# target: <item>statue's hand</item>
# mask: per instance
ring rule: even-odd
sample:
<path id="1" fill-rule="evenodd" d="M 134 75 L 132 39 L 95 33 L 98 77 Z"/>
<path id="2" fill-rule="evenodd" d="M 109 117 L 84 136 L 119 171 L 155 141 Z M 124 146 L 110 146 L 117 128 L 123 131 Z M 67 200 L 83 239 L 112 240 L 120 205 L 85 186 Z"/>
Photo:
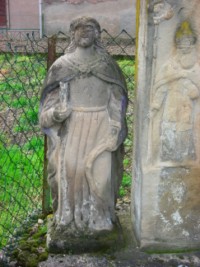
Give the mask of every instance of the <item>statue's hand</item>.
<path id="1" fill-rule="evenodd" d="M 118 145 L 118 138 L 120 130 L 120 128 L 116 126 L 111 126 L 110 129 L 109 135 L 107 139 L 107 150 L 110 151 L 115 151 L 117 149 Z"/>
<path id="2" fill-rule="evenodd" d="M 72 111 L 72 109 L 68 107 L 67 109 L 63 110 L 61 110 L 58 106 L 53 112 L 53 119 L 58 122 L 62 122 L 68 118 Z"/>

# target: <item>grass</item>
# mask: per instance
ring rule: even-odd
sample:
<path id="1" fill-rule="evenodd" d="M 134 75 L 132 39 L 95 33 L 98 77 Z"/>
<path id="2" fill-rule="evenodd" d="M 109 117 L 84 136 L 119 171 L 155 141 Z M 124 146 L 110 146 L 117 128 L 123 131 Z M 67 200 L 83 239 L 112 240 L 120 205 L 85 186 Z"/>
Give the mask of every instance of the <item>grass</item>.
<path id="1" fill-rule="evenodd" d="M 5 192 L 0 194 L 0 207 L 1 211 L 0 218 L 0 236 L 2 236 L 1 245 L 5 245 L 9 236 L 4 234 L 7 232 L 11 235 L 14 231 L 14 229 L 20 226 L 23 219 L 33 211 L 33 209 L 37 209 L 41 207 L 43 164 L 42 166 L 43 156 L 43 137 L 38 138 L 34 137 L 21 147 L 17 145 L 11 145 L 7 147 L 1 144 L 0 151 L 0 170 L 1 175 L 0 186 L 1 192 Z"/>
<path id="2" fill-rule="evenodd" d="M 0 56 L 0 99 L 1 103 L 0 108 L 0 123 L 3 117 L 6 122 L 0 133 L 0 249 L 6 245 L 11 235 L 13 235 L 14 229 L 18 228 L 26 217 L 36 209 L 41 208 L 42 192 L 43 159 L 44 149 L 44 143 L 38 125 L 39 91 L 46 73 L 46 58 L 42 55 L 23 55 L 17 54 L 13 55 L 6 53 Z M 130 189 L 131 181 L 131 170 L 132 132 L 132 126 L 129 122 L 129 135 L 125 143 L 126 156 L 124 160 L 124 164 L 126 171 L 123 177 L 122 184 L 120 188 L 120 197 L 125 196 Z M 132 60 L 122 58 L 117 60 L 125 75 L 128 87 L 129 98 L 133 98 L 134 84 L 134 65 Z M 131 105 L 129 105 L 128 113 L 132 115 Z"/>
<path id="3" fill-rule="evenodd" d="M 37 95 L 37 102 L 38 100 L 39 92 L 39 88 L 41 88 L 42 82 L 46 74 L 46 61 L 44 55 L 29 55 L 11 54 L 5 53 L 0 56 L 0 69 L 1 73 L 0 80 L 0 100 L 3 105 L 0 106 L 0 111 L 8 107 L 19 108 L 26 107 L 28 110 L 29 104 L 33 106 L 35 105 L 35 98 Z"/>
<path id="4" fill-rule="evenodd" d="M 22 114 L 16 122 L 14 127 L 13 130 L 15 132 L 25 132 L 33 130 L 33 127 L 38 125 L 38 114 L 39 104 L 37 100 L 37 104 L 33 107 L 32 108 L 27 110 L 23 113 Z M 25 106 L 24 109 L 25 111 Z"/>
<path id="5" fill-rule="evenodd" d="M 119 192 L 119 197 L 123 197 L 130 194 L 131 183 L 132 179 L 132 158 L 133 136 L 133 106 L 134 92 L 135 84 L 134 79 L 135 69 L 135 65 L 133 60 L 125 58 L 120 58 L 122 59 L 117 60 L 118 63 L 123 72 L 127 84 L 128 92 L 129 103 L 127 111 L 128 136 L 127 137 L 124 143 L 125 149 L 125 157 L 123 162 L 125 171 L 123 176 L 122 181 Z"/>
<path id="6" fill-rule="evenodd" d="M 21 55 L 17 54 L 13 55 L 6 53 L 0 56 L 0 99 L 1 103 L 0 107 L 1 121 L 5 120 L 6 122 L 0 133 L 0 249 L 5 246 L 9 239 L 13 234 L 14 230 L 19 227 L 27 216 L 35 210 L 41 208 L 42 196 L 42 186 L 44 147 L 43 137 L 40 132 L 38 124 L 39 92 L 44 78 L 46 74 L 46 60 L 43 55 Z"/>

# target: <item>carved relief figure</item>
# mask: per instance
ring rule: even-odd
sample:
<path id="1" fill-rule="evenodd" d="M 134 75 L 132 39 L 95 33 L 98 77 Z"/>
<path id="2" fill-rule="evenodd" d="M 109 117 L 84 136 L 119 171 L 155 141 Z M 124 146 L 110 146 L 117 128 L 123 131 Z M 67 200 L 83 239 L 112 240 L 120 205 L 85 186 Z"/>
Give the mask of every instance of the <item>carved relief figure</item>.
<path id="1" fill-rule="evenodd" d="M 200 70 L 197 58 L 196 45 L 196 38 L 190 27 L 189 23 L 184 21 L 176 32 L 175 41 L 176 51 L 174 56 L 164 65 L 156 79 L 154 87 L 154 93 L 152 105 L 152 114 L 155 116 L 158 112 L 160 121 L 159 128 L 159 134 L 161 139 L 159 156 L 161 161 L 174 161 L 181 162 L 185 160 L 196 160 L 196 155 L 194 137 L 195 104 L 195 102 L 199 97 L 199 72 Z"/>
<path id="2" fill-rule="evenodd" d="M 173 9 L 170 4 L 165 1 L 162 1 L 158 2 L 158 3 L 154 5 L 153 12 L 154 10 L 154 15 L 153 20 L 154 18 L 154 24 L 156 25 L 162 22 L 162 21 L 171 19 L 173 15 L 174 14 Z"/>
<path id="3" fill-rule="evenodd" d="M 54 220 L 57 227 L 62 226 L 74 225 L 76 229 L 82 230 L 87 229 L 92 232 L 104 230 L 111 230 L 116 221 L 114 208 L 120 181 L 122 176 L 123 166 L 122 167 L 123 149 L 122 144 L 126 136 L 126 128 L 125 115 L 127 102 L 126 87 L 122 74 L 118 66 L 103 48 L 100 39 L 100 26 L 96 20 L 86 17 L 82 17 L 72 22 L 70 27 L 71 35 L 71 43 L 66 54 L 58 59 L 51 67 L 46 78 L 41 98 L 40 123 L 48 138 L 48 178 L 52 193 L 54 216 Z"/>

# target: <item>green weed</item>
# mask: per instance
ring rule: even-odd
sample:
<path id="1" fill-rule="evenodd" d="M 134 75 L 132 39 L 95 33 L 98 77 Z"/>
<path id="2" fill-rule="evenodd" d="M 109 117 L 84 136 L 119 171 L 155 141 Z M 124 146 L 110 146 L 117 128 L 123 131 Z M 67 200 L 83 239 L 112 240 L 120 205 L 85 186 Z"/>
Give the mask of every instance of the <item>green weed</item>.
<path id="1" fill-rule="evenodd" d="M 3 236 L 0 247 L 5 245 L 9 237 L 4 234 L 5 232 L 12 233 L 15 228 L 19 227 L 22 220 L 33 210 L 41 207 L 42 192 L 43 158 L 43 137 L 36 139 L 36 137 L 25 143 L 23 149 L 17 145 L 14 145 L 6 147 L 1 143 L 0 152 L 0 168 L 1 172 L 0 187 L 1 192 L 0 197 L 0 236 Z"/>
<path id="2" fill-rule="evenodd" d="M 121 185 L 119 191 L 119 195 L 120 197 L 124 197 L 126 195 L 128 194 L 126 193 L 130 192 L 130 189 L 132 180 L 131 175 L 125 173 L 123 176 Z"/>
<path id="3" fill-rule="evenodd" d="M 35 136 L 31 138 L 28 142 L 24 144 L 23 149 L 24 149 L 28 151 L 32 150 L 34 151 L 38 151 L 43 150 L 44 144 L 44 138 L 39 138 Z"/>
<path id="4" fill-rule="evenodd" d="M 34 130 L 34 126 L 37 126 L 38 124 L 38 105 L 40 104 L 37 104 L 34 108 L 30 109 L 28 109 L 24 110 L 24 113 L 20 116 L 19 120 L 16 121 L 13 131 L 16 132 L 25 132 L 29 131 Z"/>
<path id="5" fill-rule="evenodd" d="M 5 53 L 0 55 L 0 67 L 2 74 L 0 77 L 0 112 L 11 108 L 14 115 L 14 121 L 10 124 L 6 121 L 7 127 L 10 127 L 8 132 L 0 132 L 0 248 L 4 247 L 15 229 L 19 227 L 24 219 L 36 209 L 41 208 L 42 196 L 42 184 L 43 170 L 44 146 L 43 137 L 38 137 L 38 130 L 39 132 L 38 122 L 39 92 L 44 78 L 46 74 L 46 60 L 44 56 L 40 55 L 26 55 Z M 15 144 L 14 137 L 18 137 L 19 145 Z M 28 132 L 29 135 L 24 135 Z M 6 120 L 7 118 L 1 117 Z"/>
<path id="6" fill-rule="evenodd" d="M 129 121 L 127 121 L 128 125 L 128 136 L 125 141 L 124 143 L 125 151 L 125 157 L 123 162 L 125 171 L 123 176 L 121 185 L 119 191 L 119 196 L 122 197 L 126 196 L 130 190 L 132 177 L 131 179 L 131 168 L 132 163 L 131 160 L 132 156 L 133 138 L 133 129 L 132 131 L 133 123 L 131 119 L 129 123 Z M 122 70 L 127 84 L 129 101 L 133 101 L 134 97 L 134 92 L 135 84 L 134 80 L 135 70 L 135 63 L 133 59 L 130 59 L 122 58 L 117 60 L 118 64 Z M 129 105 L 128 110 L 129 113 L 133 113 L 132 108 L 134 107 L 130 106 Z"/>

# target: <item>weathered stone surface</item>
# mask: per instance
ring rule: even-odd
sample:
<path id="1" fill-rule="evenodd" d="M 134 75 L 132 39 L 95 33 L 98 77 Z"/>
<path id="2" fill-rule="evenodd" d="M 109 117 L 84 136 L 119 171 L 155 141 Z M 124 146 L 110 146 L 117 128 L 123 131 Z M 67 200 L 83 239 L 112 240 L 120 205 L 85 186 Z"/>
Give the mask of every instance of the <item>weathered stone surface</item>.
<path id="1" fill-rule="evenodd" d="M 53 0 L 44 0 L 43 2 L 48 4 L 52 4 L 56 2 L 59 3 L 65 2 L 68 3 L 76 5 L 76 4 L 80 4 L 84 2 L 87 2 L 95 4 L 99 2 L 103 2 L 114 1 L 118 1 L 116 0 L 55 0 L 57 1 Z"/>
<path id="2" fill-rule="evenodd" d="M 122 30 L 126 30 L 131 36 L 135 37 L 135 0 L 114 0 L 109 1 L 79 1 L 73 2 L 59 1 L 51 1 L 51 4 L 45 3 L 43 4 L 44 32 L 45 34 L 50 35 L 58 33 L 60 31 L 69 34 L 69 26 L 72 19 L 82 16 L 92 16 L 100 22 L 102 29 L 108 30 L 110 35 L 114 37 L 119 34 Z M 122 38 L 126 38 L 126 36 L 122 36 Z"/>
<path id="3" fill-rule="evenodd" d="M 92 252 L 102 252 L 114 251 L 124 246 L 124 238 L 119 223 L 110 231 L 107 230 L 98 232 L 94 232 L 88 231 L 88 229 L 80 231 L 81 230 L 77 230 L 76 225 L 72 223 L 66 227 L 67 226 L 60 227 L 58 228 L 53 220 L 54 219 L 49 219 L 48 225 L 47 242 L 48 251 L 51 253 L 79 253 L 79 254 L 87 252 L 87 253 Z"/>
<path id="4" fill-rule="evenodd" d="M 112 234 L 117 224 L 117 218 L 115 212 L 115 206 L 123 171 L 123 143 L 127 133 L 125 116 L 127 103 L 126 85 L 119 67 L 102 47 L 100 39 L 100 26 L 96 20 L 86 17 L 82 17 L 71 22 L 71 41 L 66 54 L 58 59 L 51 67 L 46 78 L 42 92 L 40 114 L 40 123 L 43 130 L 48 136 L 48 179 L 52 193 L 54 217 L 52 226 L 49 232 L 48 245 L 60 249 L 66 247 L 70 237 L 73 248 L 89 236 L 91 242 L 98 236 L 102 237 L 96 243 L 102 243 L 103 232 Z"/>
<path id="5" fill-rule="evenodd" d="M 134 240 L 132 230 L 132 226 L 130 218 L 130 211 L 128 206 L 126 210 L 121 210 L 118 214 L 119 219 L 122 227 L 123 236 L 125 241 L 125 246 L 119 242 L 116 250 L 99 253 L 78 254 L 60 254 L 54 255 L 50 254 L 47 261 L 39 263 L 39 267 L 64 267 L 68 266 L 73 267 L 127 267 L 129 266 L 134 267 L 173 267 L 171 266 L 180 267 L 189 267 L 191 266 L 196 267 L 200 267 L 200 252 L 190 252 L 181 253 L 177 251 L 177 253 L 169 254 L 171 253 L 162 253 L 156 254 L 144 252 L 137 248 Z"/>
<path id="6" fill-rule="evenodd" d="M 5 1 L 7 5 L 7 25 L 6 25 L 8 32 L 13 29 L 14 31 L 19 32 L 15 30 L 17 30 L 22 31 L 20 30 L 26 31 L 27 28 L 27 30 L 38 29 L 38 31 L 40 27 L 39 22 L 39 18 L 38 1 L 36 0 L 31 1 L 27 6 L 27 0 L 10 0 L 9 3 Z"/>
<path id="7" fill-rule="evenodd" d="M 200 185 L 200 88 L 200 68 L 198 55 L 200 49 L 199 38 L 200 34 L 199 27 L 200 20 L 198 14 L 200 6 L 198 1 L 176 1 L 147 1 L 138 1 L 138 25 L 139 29 L 138 44 L 137 109 L 137 115 L 135 135 L 135 168 L 134 172 L 135 180 L 133 187 L 133 216 L 134 226 L 138 241 L 142 247 L 175 249 L 176 248 L 197 248 L 200 244 L 200 198 L 198 192 Z"/>
<path id="8" fill-rule="evenodd" d="M 90 254 L 78 255 L 50 255 L 47 261 L 39 263 L 39 267 L 97 267 L 101 266 L 102 267 L 129 267 L 127 266 L 136 267 L 134 266 L 141 267 L 173 267 L 171 266 L 178 267 L 188 267 L 192 266 L 195 267 L 199 267 L 200 262 L 199 253 L 190 253 L 184 254 L 180 253 L 174 254 L 157 254 L 159 255 L 143 253 L 137 249 L 133 249 L 126 252 L 119 252 L 115 255 L 90 256 Z"/>

